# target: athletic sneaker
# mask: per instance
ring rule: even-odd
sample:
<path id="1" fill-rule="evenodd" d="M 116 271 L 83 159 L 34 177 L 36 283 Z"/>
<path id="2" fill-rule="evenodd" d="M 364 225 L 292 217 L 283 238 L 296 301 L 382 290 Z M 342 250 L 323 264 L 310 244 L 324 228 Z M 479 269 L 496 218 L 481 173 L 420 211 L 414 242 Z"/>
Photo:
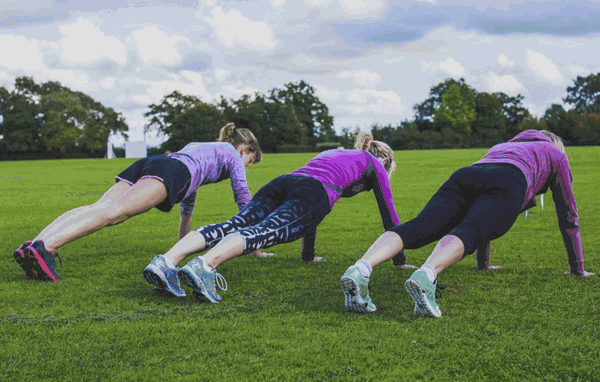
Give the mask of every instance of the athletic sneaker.
<path id="1" fill-rule="evenodd" d="M 38 240 L 28 246 L 24 250 L 24 255 L 31 263 L 31 267 L 30 271 L 35 279 L 45 281 L 50 280 L 58 283 L 63 277 L 56 271 L 56 263 L 55 259 L 58 255 L 54 252 L 46 250 L 42 240 Z"/>
<path id="2" fill-rule="evenodd" d="M 369 278 L 364 276 L 356 265 L 353 265 L 348 268 L 340 280 L 340 286 L 344 294 L 344 303 L 346 310 L 361 313 L 367 313 L 376 311 L 376 306 L 373 304 L 369 295 L 368 288 Z"/>
<path id="3" fill-rule="evenodd" d="M 32 241 L 27 241 L 14 251 L 13 256 L 15 260 L 21 267 L 25 272 L 28 278 L 34 278 L 35 275 L 31 272 L 32 264 L 29 258 L 25 256 L 25 251 L 28 246 L 31 245 Z"/>
<path id="4" fill-rule="evenodd" d="M 435 296 L 437 280 L 435 280 L 432 284 L 428 279 L 424 270 L 419 269 L 412 274 L 405 284 L 405 288 L 411 297 L 415 302 L 415 314 L 427 317 L 441 317 L 442 313 L 435 301 L 436 297 Z"/>
<path id="5" fill-rule="evenodd" d="M 205 260 L 201 257 L 196 257 L 179 270 L 179 276 L 185 284 L 194 289 L 193 294 L 195 298 L 201 302 L 208 302 L 217 303 L 222 301 L 222 296 L 219 295 L 216 290 L 216 285 L 222 290 L 227 290 L 227 284 L 225 278 L 214 269 L 211 271 L 206 271 L 203 266 L 205 264 Z"/>
<path id="6" fill-rule="evenodd" d="M 161 291 L 165 291 L 176 297 L 186 297 L 186 292 L 181 288 L 178 276 L 178 272 L 177 268 L 171 268 L 167 265 L 163 255 L 156 255 L 143 271 L 144 278 L 151 284 L 155 285 L 155 289 Z"/>

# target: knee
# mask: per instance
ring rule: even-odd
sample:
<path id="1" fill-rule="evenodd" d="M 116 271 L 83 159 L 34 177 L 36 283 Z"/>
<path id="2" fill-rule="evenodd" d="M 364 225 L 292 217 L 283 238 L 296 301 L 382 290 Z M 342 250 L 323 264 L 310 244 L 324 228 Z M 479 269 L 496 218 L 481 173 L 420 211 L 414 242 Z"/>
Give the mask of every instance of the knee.
<path id="1" fill-rule="evenodd" d="M 102 217 L 103 221 L 107 226 L 111 226 L 119 224 L 123 222 L 129 218 L 126 212 L 125 207 L 117 203 L 110 202 L 108 203 L 102 203 L 97 205 L 97 208 L 101 217 Z"/>

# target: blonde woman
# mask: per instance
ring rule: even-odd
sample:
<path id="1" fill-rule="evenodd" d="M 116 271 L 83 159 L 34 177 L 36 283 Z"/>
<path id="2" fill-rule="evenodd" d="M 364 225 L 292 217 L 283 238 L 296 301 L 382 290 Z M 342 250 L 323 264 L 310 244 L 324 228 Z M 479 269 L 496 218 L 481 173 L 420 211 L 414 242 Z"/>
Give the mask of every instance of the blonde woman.
<path id="1" fill-rule="evenodd" d="M 443 184 L 415 219 L 389 229 L 375 242 L 358 262 L 349 268 L 342 277 L 340 283 L 345 296 L 345 306 L 347 310 L 358 312 L 370 312 L 376 310 L 368 293 L 368 282 L 373 269 L 405 248 L 416 249 L 440 239 L 427 261 L 405 282 L 405 288 L 415 303 L 415 314 L 422 316 L 441 317 L 441 311 L 435 301 L 436 279 L 438 274 L 467 255 L 471 254 L 479 247 L 481 251 L 485 251 L 489 241 L 502 236 L 512 227 L 519 213 L 536 204 L 532 202 L 536 195 L 545 193 L 548 189 L 552 191 L 560 229 L 568 255 L 569 274 L 584 276 L 593 275 L 584 270 L 584 264 L 576 204 L 572 188 L 572 174 L 561 138 L 548 131 L 526 130 L 509 141 L 492 147 L 483 159 L 470 166 L 459 169 Z"/>
<path id="2" fill-rule="evenodd" d="M 181 216 L 178 237 L 183 238 L 189 231 L 198 188 L 205 184 L 219 182 L 230 177 L 235 201 L 242 210 L 251 197 L 246 180 L 246 167 L 251 163 L 261 162 L 261 152 L 258 141 L 248 129 L 235 129 L 234 124 L 228 124 L 221 129 L 218 143 L 190 143 L 178 152 L 162 156 L 153 156 L 144 158 L 137 161 L 115 177 L 115 184 L 95 203 L 70 210 L 59 217 L 49 225 L 32 241 L 27 241 L 14 252 L 14 258 L 30 278 L 58 282 L 62 278 L 56 270 L 55 255 L 56 249 L 76 239 L 86 236 L 103 228 L 121 223 L 130 218 L 154 208 L 168 213 L 176 203 L 181 203 Z"/>
<path id="3" fill-rule="evenodd" d="M 163 256 L 175 266 L 189 255 L 212 247 L 207 253 L 192 260 L 179 270 L 179 278 L 194 290 L 194 296 L 201 301 L 219 302 L 223 299 L 216 291 L 216 282 L 224 290 L 223 278 L 216 270 L 217 266 L 230 259 L 259 249 L 303 238 L 303 251 L 302 256 L 305 261 L 323 261 L 321 257 L 314 257 L 314 243 L 317 227 L 341 197 L 351 197 L 361 192 L 373 190 L 378 204 L 384 227 L 389 228 L 400 223 L 395 210 L 389 180 L 395 168 L 394 154 L 390 147 L 382 142 L 375 141 L 369 133 L 360 133 L 357 139 L 356 150 L 339 149 L 322 152 L 301 168 L 288 174 L 277 177 L 259 190 L 248 205 L 235 216 L 224 223 L 207 225 L 191 232 Z M 146 267 L 145 273 L 153 272 Z"/>

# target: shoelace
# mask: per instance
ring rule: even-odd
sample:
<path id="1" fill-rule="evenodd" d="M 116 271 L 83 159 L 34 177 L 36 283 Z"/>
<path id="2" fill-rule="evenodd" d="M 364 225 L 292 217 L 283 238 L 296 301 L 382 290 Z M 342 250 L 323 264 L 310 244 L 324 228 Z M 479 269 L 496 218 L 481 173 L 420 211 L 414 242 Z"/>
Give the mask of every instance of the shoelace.
<path id="1" fill-rule="evenodd" d="M 437 284 L 436 286 L 435 294 L 435 298 L 438 299 L 442 297 L 441 289 L 442 290 L 446 289 L 446 286 L 442 284 Z M 437 283 L 437 279 L 436 282 Z"/>
<path id="2" fill-rule="evenodd" d="M 58 258 L 61 268 L 62 266 L 62 260 L 58 253 L 54 253 L 53 256 L 54 258 Z"/>
<path id="3" fill-rule="evenodd" d="M 225 291 L 229 288 L 228 287 L 227 283 L 225 279 L 221 274 L 214 271 L 214 273 L 216 284 L 221 290 Z M 224 283 L 224 288 L 223 286 Z"/>

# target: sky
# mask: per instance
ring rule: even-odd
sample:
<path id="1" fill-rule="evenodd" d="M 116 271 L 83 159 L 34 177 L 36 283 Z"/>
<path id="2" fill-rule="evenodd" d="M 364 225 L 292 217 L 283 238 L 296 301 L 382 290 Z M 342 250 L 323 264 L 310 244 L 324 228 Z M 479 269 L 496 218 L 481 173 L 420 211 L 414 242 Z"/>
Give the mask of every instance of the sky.
<path id="1" fill-rule="evenodd" d="M 446 1 L 442 0 L 395 1 L 377 0 L 129 0 L 70 1 L 66 0 L 1 0 L 0 5 L 0 86 L 12 90 L 17 76 L 32 76 L 36 82 L 58 81 L 71 89 L 84 92 L 103 104 L 123 114 L 130 128 L 130 140 L 144 140 L 155 146 L 165 139 L 152 132 L 143 134 L 148 107 L 175 90 L 211 103 L 220 98 L 236 99 L 245 94 L 263 93 L 291 82 L 306 81 L 328 107 L 338 134 L 343 127 L 369 129 L 373 124 L 392 125 L 414 118 L 413 106 L 427 99 L 430 88 L 449 78 L 462 78 L 479 92 L 503 92 L 511 96 L 524 95 L 524 106 L 539 118 L 552 103 L 561 104 L 575 77 L 600 73 L 600 0 L 573 1 L 513 0 Z M 124 140 L 112 137 L 113 144 L 120 145 Z"/>

